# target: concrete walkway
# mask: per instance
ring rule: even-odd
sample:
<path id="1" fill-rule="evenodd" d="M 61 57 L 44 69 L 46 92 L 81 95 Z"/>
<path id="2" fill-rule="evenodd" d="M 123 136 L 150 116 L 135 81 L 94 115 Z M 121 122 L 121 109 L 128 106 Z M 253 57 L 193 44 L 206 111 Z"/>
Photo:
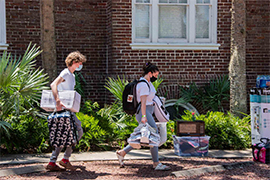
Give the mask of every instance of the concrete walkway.
<path id="1" fill-rule="evenodd" d="M 0 160 L 0 165 L 12 165 L 21 164 L 44 163 L 48 163 L 51 153 L 45 154 L 21 154 L 5 156 L 2 156 Z M 71 162 L 82 161 L 89 161 L 112 160 L 118 160 L 114 151 L 104 151 L 100 152 L 93 152 L 73 153 L 70 159 Z M 251 148 L 247 150 L 209 150 L 208 157 L 217 158 L 248 158 L 252 157 L 252 153 Z M 0 170 L 0 177 L 4 176 L 29 173 L 45 171 L 45 168 L 41 165 L 37 166 L 30 166 L 18 168 L 8 168 Z M 125 156 L 125 160 L 134 159 L 152 159 L 148 149 L 145 150 L 134 150 L 129 153 Z M 180 157 L 174 154 L 174 150 L 160 149 L 159 154 L 160 159 L 167 158 L 188 158 L 186 157 Z M 63 152 L 59 156 L 58 160 L 61 160 L 63 156 Z"/>

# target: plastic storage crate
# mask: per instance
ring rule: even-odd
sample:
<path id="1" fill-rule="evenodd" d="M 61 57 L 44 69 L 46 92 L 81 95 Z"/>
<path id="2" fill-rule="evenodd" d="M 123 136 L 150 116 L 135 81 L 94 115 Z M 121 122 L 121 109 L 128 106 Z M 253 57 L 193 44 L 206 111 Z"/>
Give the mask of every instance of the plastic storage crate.
<path id="1" fill-rule="evenodd" d="M 210 136 L 189 137 L 181 137 L 173 135 L 174 144 L 175 154 L 179 156 L 206 156 L 208 155 L 209 143 Z"/>

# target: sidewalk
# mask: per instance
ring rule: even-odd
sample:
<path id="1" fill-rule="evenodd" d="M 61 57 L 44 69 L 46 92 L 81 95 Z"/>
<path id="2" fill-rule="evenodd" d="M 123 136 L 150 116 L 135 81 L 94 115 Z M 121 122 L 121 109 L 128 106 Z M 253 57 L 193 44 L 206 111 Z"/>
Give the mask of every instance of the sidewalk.
<path id="1" fill-rule="evenodd" d="M 20 164 L 43 163 L 48 163 L 51 153 L 45 154 L 20 154 L 16 155 L 2 156 L 0 160 L 0 165 L 8 165 L 6 164 L 13 165 Z M 82 161 L 91 161 L 114 160 L 118 160 L 114 151 L 104 151 L 100 152 L 93 152 L 73 153 L 70 159 L 71 162 Z M 247 150 L 209 150 L 208 157 L 220 159 L 218 158 L 248 158 L 252 157 L 252 153 L 251 148 Z M 19 168 L 8 168 L 0 170 L 0 177 L 5 176 L 17 174 L 21 174 L 37 172 L 45 171 L 45 168 L 41 165 L 39 166 L 30 166 Z M 125 157 L 126 160 L 137 159 L 152 159 L 148 149 L 145 150 L 134 150 L 127 154 Z M 159 152 L 159 157 L 162 161 L 163 158 L 189 158 L 187 157 L 180 157 L 174 154 L 174 150 L 161 149 Z M 61 160 L 63 156 L 63 153 L 61 153 L 58 159 Z"/>

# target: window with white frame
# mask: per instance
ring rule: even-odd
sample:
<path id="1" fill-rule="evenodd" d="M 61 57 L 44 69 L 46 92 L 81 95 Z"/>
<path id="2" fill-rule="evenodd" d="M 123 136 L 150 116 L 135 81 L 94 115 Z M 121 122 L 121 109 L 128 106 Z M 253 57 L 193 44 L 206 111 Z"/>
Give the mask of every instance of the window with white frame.
<path id="1" fill-rule="evenodd" d="M 132 0 L 132 43 L 131 45 L 133 49 L 141 48 L 152 49 L 218 49 L 219 45 L 217 44 L 217 0 Z"/>
<path id="2" fill-rule="evenodd" d="M 0 0 L 0 50 L 6 50 L 8 46 L 6 43 L 6 17 L 5 4 L 5 0 Z"/>

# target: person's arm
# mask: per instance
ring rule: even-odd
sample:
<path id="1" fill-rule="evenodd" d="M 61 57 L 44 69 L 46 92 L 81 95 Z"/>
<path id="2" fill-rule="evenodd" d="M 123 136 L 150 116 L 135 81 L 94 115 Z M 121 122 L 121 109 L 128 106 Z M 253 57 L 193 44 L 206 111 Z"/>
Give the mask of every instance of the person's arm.
<path id="1" fill-rule="evenodd" d="M 61 111 L 63 106 L 64 107 L 65 107 L 62 103 L 59 98 L 57 86 L 62 82 L 65 80 L 61 77 L 59 75 L 50 85 L 50 86 L 52 90 L 53 95 L 56 102 L 56 109 L 57 111 Z"/>
<path id="2" fill-rule="evenodd" d="M 140 96 L 141 102 L 141 107 L 142 117 L 141 122 L 145 124 L 147 122 L 146 111 L 146 103 L 147 95 L 142 95 L 144 96 Z"/>

